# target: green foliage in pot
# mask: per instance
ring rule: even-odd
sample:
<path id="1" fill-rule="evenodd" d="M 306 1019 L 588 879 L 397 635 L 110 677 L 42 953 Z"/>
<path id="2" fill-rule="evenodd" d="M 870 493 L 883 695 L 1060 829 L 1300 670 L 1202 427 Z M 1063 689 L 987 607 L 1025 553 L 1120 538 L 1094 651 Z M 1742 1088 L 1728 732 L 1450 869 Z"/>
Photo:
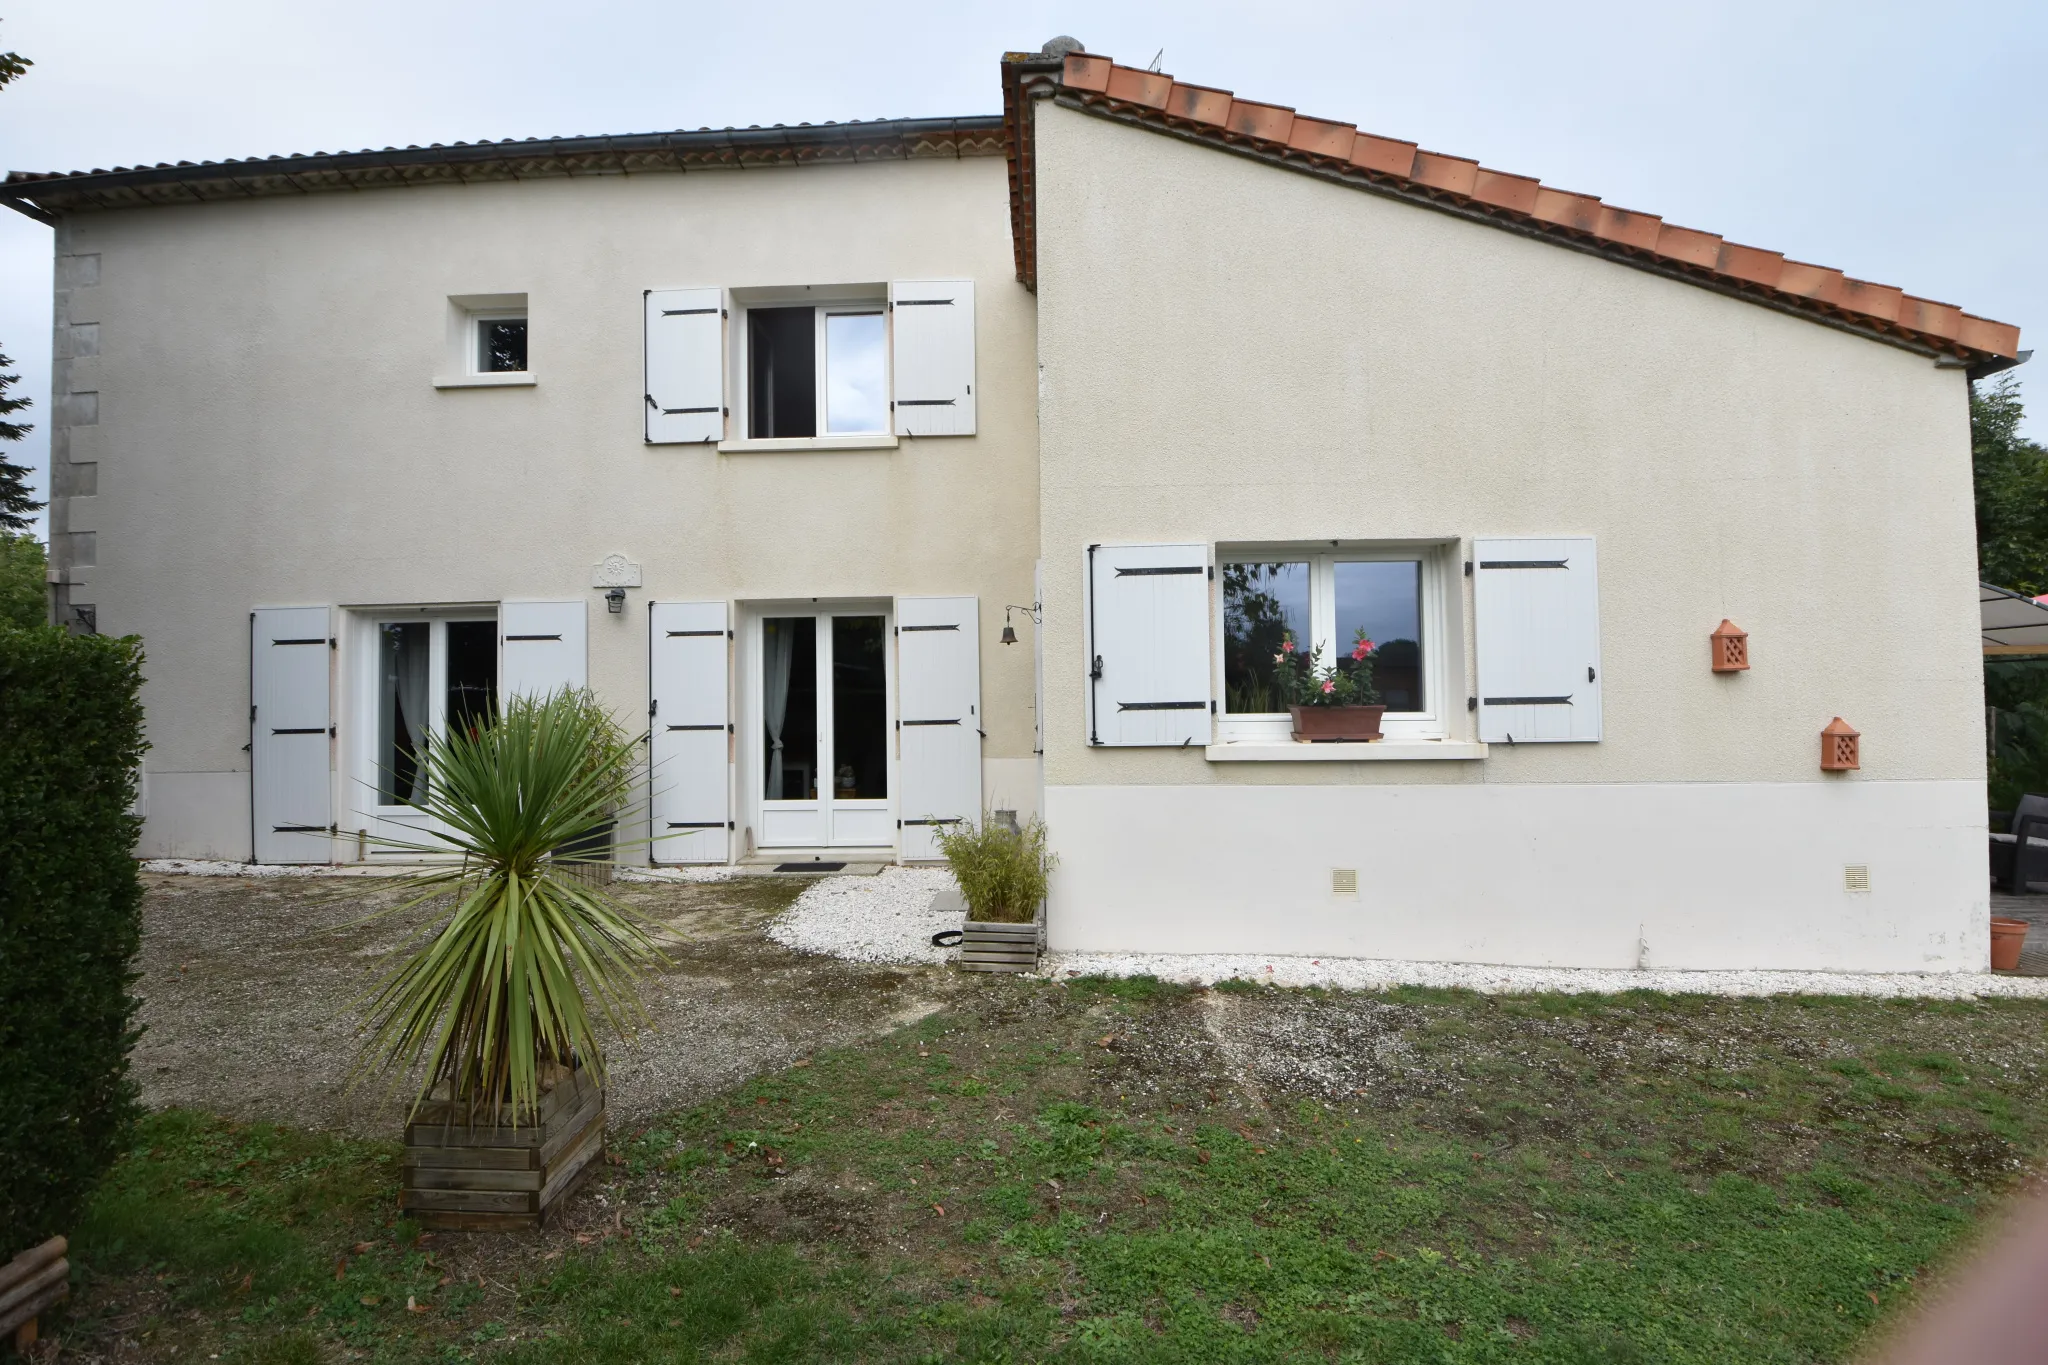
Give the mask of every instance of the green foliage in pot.
<path id="1" fill-rule="evenodd" d="M 562 690 L 541 699 L 517 698 L 487 727 L 438 735 L 425 751 L 426 794 L 419 807 L 449 832 L 437 843 L 378 840 L 384 847 L 460 859 L 411 874 L 408 899 L 385 915 L 443 905 L 406 957 L 367 999 L 370 1029 L 354 1073 L 423 1071 L 413 1109 L 439 1084 L 476 1114 L 519 1123 L 536 1110 L 545 1066 L 586 1064 L 602 1082 L 604 1066 L 586 990 L 603 1018 L 621 1032 L 641 1017 L 636 989 L 642 972 L 662 959 L 649 924 L 600 888 L 579 882 L 555 850 L 608 821 L 629 797 L 634 744 L 585 694 Z"/>
<path id="2" fill-rule="evenodd" d="M 1288 705 L 1328 707 L 1378 704 L 1380 697 L 1374 683 L 1375 645 L 1363 628 L 1357 629 L 1350 654 L 1332 664 L 1321 664 L 1322 645 L 1309 652 L 1301 651 L 1291 631 L 1285 634 L 1280 650 L 1274 654 L 1274 687 Z"/>
<path id="3" fill-rule="evenodd" d="M 1048 850 L 1045 822 L 1036 816 L 1019 828 L 987 811 L 978 826 L 966 824 L 937 826 L 936 838 L 967 904 L 969 919 L 988 922 L 1027 923 L 1035 919 L 1038 907 L 1046 894 L 1050 870 L 1057 865 L 1057 857 Z"/>

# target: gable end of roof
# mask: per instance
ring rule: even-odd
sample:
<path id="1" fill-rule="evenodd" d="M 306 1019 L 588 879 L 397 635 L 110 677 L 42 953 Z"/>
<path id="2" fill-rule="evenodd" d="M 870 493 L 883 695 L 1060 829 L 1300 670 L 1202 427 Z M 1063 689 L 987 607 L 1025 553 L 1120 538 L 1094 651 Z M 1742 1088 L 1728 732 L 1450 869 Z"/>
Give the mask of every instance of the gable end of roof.
<path id="1" fill-rule="evenodd" d="M 1036 289 L 1035 176 L 1030 101 L 1047 98 L 1076 110 L 1263 161 L 1573 248 L 1934 357 L 1978 377 L 2021 363 L 2018 328 L 1892 287 L 1854 279 L 1835 269 L 1791 260 L 1778 252 L 1746 245 L 1516 175 L 1280 106 L 1240 100 L 1232 92 L 1177 83 L 1170 75 L 1119 66 L 1106 56 L 1076 51 L 1057 58 L 1039 54 L 1006 54 L 1003 65 L 1005 140 L 1010 162 L 1013 237 L 1018 279 Z"/>

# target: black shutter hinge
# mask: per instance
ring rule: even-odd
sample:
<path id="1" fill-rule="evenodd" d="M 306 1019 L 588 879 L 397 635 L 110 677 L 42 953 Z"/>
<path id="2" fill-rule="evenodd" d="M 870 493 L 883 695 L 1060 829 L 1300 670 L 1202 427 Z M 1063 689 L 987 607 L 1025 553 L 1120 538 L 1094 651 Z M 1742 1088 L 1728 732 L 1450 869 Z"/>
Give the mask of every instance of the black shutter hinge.
<path id="1" fill-rule="evenodd" d="M 1463 572 L 1466 577 L 1472 577 L 1474 566 L 1472 561 L 1468 560 L 1463 563 Z"/>
<path id="2" fill-rule="evenodd" d="M 648 712 L 649 717 L 652 718 L 658 714 L 658 697 L 650 700 Z"/>
<path id="3" fill-rule="evenodd" d="M 257 718 L 257 706 L 252 702 L 249 711 L 249 719 L 252 724 Z"/>
<path id="4" fill-rule="evenodd" d="M 1591 683 L 1597 680 L 1595 670 L 1592 666 L 1588 666 L 1587 671 L 1587 681 Z"/>
<path id="5" fill-rule="evenodd" d="M 1217 702 L 1212 698 L 1209 703 L 1209 711 L 1212 716 L 1217 714 Z"/>
<path id="6" fill-rule="evenodd" d="M 1467 705 L 1468 712 L 1477 710 L 1478 700 L 1477 696 L 1468 696 Z"/>
<path id="7" fill-rule="evenodd" d="M 328 642 L 331 650 L 338 650 L 338 637 L 330 637 Z"/>
<path id="8" fill-rule="evenodd" d="M 338 726 L 331 722 L 328 731 L 330 738 L 338 737 Z"/>
<path id="9" fill-rule="evenodd" d="M 1207 577 L 1209 581 L 1214 581 L 1215 575 L 1214 565 L 1209 565 L 1207 568 Z"/>

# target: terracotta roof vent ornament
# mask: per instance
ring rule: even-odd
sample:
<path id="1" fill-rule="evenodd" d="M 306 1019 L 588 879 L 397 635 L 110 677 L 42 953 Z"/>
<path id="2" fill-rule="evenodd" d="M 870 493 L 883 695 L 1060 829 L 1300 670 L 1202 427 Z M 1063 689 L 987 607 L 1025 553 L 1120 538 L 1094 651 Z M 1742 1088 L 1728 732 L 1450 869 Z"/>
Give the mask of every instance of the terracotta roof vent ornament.
<path id="1" fill-rule="evenodd" d="M 1847 724 L 1841 717 L 1836 716 L 1822 732 L 1821 767 L 1823 771 L 1845 771 L 1860 769 L 1860 733 Z"/>
<path id="2" fill-rule="evenodd" d="M 1750 668 L 1746 633 L 1725 618 L 1711 635 L 1712 649 L 1712 671 L 1718 674 L 1746 671 Z"/>

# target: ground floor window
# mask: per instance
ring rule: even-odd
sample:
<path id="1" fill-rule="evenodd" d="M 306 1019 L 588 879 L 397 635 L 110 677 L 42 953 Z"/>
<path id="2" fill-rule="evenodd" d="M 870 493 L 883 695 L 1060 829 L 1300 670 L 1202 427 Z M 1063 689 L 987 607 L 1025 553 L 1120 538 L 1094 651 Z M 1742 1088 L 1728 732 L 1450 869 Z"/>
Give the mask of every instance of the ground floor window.
<path id="1" fill-rule="evenodd" d="M 1328 548 L 1273 546 L 1220 549 L 1218 559 L 1221 624 L 1220 731 L 1223 738 L 1262 738 L 1285 723 L 1287 703 L 1280 662 L 1291 654 L 1313 653 L 1318 663 L 1350 672 L 1369 666 L 1389 733 L 1425 734 L 1441 727 L 1441 702 L 1435 695 L 1442 663 L 1432 661 L 1441 646 L 1440 567 L 1432 548 Z"/>
<path id="2" fill-rule="evenodd" d="M 379 806 L 421 805 L 426 797 L 423 758 L 434 734 L 454 728 L 472 732 L 494 717 L 498 686 L 498 644 L 496 620 L 411 620 L 377 622 L 376 733 L 375 775 Z"/>

